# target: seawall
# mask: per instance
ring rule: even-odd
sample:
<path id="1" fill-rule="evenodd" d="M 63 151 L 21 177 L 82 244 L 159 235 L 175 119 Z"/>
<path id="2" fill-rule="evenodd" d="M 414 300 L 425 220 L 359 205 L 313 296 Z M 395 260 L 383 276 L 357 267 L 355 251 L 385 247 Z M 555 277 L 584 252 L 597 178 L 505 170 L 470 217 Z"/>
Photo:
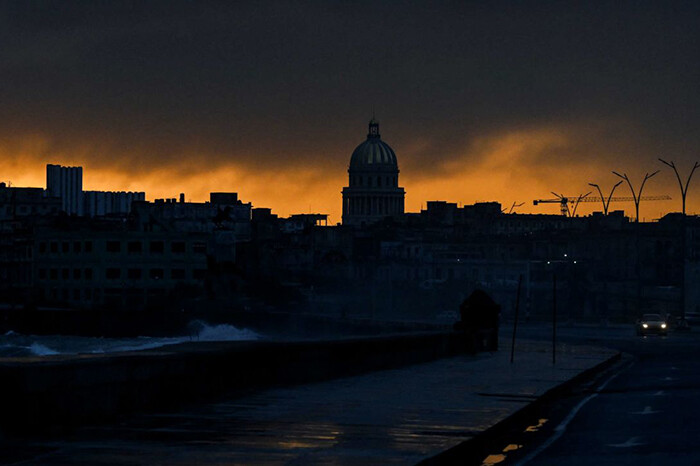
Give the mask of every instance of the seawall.
<path id="1" fill-rule="evenodd" d="M 54 356 L 41 358 L 0 358 L 0 429 L 6 432 L 49 428 L 53 426 L 105 421 L 125 413 L 169 408 L 213 396 L 238 393 L 270 386 L 306 383 L 428 361 L 457 354 L 465 350 L 458 334 L 433 332 L 317 341 L 276 342 L 272 341 L 187 343 L 163 347 L 155 350 L 97 355 Z"/>
<path id="2" fill-rule="evenodd" d="M 10 331 L 24 334 L 51 335 L 55 334 L 112 337 L 137 337 L 142 335 L 167 337 L 188 334 L 188 326 L 192 321 L 201 320 L 213 325 L 224 324 L 247 328 L 277 339 L 332 338 L 359 335 L 370 335 L 419 331 L 433 331 L 440 327 L 429 323 L 394 321 L 380 321 L 375 319 L 351 317 L 345 318 L 334 316 L 309 314 L 287 310 L 254 310 L 246 311 L 225 309 L 215 303 L 208 302 L 204 309 L 199 312 L 155 311 L 141 312 L 96 310 L 0 308 L 0 334 Z"/>

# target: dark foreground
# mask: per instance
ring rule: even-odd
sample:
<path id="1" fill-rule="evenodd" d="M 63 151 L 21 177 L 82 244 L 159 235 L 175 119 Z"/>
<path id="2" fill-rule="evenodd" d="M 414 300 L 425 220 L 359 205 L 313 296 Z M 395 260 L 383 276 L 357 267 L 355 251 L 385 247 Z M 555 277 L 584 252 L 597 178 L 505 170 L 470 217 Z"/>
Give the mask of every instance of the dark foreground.
<path id="1" fill-rule="evenodd" d="M 503 423 L 497 431 L 479 437 L 437 458 L 434 464 L 563 465 L 696 465 L 700 464 L 700 359 L 700 336 L 696 333 L 641 337 L 604 331 L 599 336 L 593 331 L 568 332 L 564 337 L 571 341 L 608 344 L 627 353 L 619 364 L 590 381 L 575 387 L 572 393 L 548 401 L 524 417 Z"/>
<path id="2" fill-rule="evenodd" d="M 588 345 L 561 344 L 557 366 L 551 364 L 551 343 L 522 341 L 518 344 L 515 364 L 510 364 L 508 350 L 474 356 L 464 355 L 421 364 L 318 383 L 252 392 L 248 395 L 147 414 L 131 415 L 100 426 L 81 427 L 69 432 L 56 432 L 5 438 L 0 441 L 0 458 L 9 463 L 59 465 L 166 464 L 170 465 L 219 464 L 414 464 L 476 436 L 524 407 L 553 388 L 613 357 L 616 353 Z"/>

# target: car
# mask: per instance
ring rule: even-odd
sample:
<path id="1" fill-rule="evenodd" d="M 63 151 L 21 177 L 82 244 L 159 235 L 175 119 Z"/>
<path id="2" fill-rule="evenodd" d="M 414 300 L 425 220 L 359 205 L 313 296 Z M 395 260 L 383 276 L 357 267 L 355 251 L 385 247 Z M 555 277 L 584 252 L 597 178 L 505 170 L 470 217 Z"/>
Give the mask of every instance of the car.
<path id="1" fill-rule="evenodd" d="M 638 336 L 652 334 L 667 335 L 668 327 L 668 323 L 658 314 L 644 314 L 636 323 L 636 332 Z"/>

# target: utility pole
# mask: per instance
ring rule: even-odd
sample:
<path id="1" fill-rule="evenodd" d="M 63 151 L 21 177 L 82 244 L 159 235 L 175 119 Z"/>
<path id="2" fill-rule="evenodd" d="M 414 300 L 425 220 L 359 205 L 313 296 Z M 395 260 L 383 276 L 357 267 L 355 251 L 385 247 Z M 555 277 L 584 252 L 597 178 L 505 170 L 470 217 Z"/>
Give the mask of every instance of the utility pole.
<path id="1" fill-rule="evenodd" d="M 603 211 L 605 216 L 608 216 L 609 205 L 611 201 L 615 189 L 624 182 L 621 180 L 613 186 L 607 199 L 605 198 L 599 185 L 592 183 L 588 183 L 590 186 L 595 187 L 598 191 L 603 204 Z"/>
<path id="2" fill-rule="evenodd" d="M 517 328 L 519 312 L 519 307 L 521 290 L 522 280 L 524 275 L 520 274 L 518 284 L 516 301 L 515 308 L 513 329 L 511 350 L 510 363 L 512 364 L 514 360 L 514 356 L 516 337 Z"/>
<path id="3" fill-rule="evenodd" d="M 556 337 L 557 315 L 557 304 L 556 293 L 557 283 L 556 272 L 554 272 L 553 275 L 552 308 L 552 364 L 554 365 L 556 362 Z"/>
<path id="4" fill-rule="evenodd" d="M 636 216 L 635 223 L 639 223 L 639 206 L 641 199 L 641 195 L 645 184 L 647 180 L 656 175 L 660 171 L 658 170 L 651 174 L 647 173 L 644 178 L 640 187 L 638 195 L 634 190 L 633 186 L 626 173 L 622 174 L 614 171 L 612 173 L 626 181 L 630 187 L 635 205 L 636 211 Z"/>

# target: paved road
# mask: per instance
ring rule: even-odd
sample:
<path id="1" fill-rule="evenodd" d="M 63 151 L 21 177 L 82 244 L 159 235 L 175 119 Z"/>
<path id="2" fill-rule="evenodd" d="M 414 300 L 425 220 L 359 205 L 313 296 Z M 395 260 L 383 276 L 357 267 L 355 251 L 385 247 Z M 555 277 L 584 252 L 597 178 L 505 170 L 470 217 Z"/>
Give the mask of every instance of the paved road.
<path id="1" fill-rule="evenodd" d="M 507 434 L 486 441 L 474 456 L 474 447 L 466 464 L 593 465 L 700 465 L 700 333 L 672 334 L 667 337 L 636 337 L 627 329 L 562 329 L 560 335 L 565 341 L 595 343 L 617 348 L 629 354 L 619 365 L 589 385 L 580 387 L 572 396 L 554 400 L 533 414 L 509 427 Z M 541 330 L 532 328 L 523 333 L 536 334 Z"/>

